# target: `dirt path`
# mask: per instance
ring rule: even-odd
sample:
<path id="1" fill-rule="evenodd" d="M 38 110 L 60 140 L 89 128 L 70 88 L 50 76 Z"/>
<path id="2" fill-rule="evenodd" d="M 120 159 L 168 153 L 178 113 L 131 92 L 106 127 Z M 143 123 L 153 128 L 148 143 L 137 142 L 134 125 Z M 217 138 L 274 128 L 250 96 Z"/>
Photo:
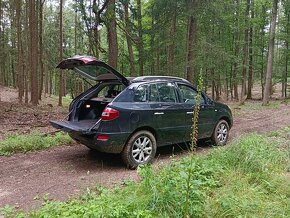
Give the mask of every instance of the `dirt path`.
<path id="1" fill-rule="evenodd" d="M 93 186 L 99 184 L 111 187 L 124 181 L 130 179 L 138 179 L 136 171 L 128 170 L 124 168 L 121 159 L 118 155 L 106 154 L 91 151 L 84 146 L 74 144 L 70 146 L 65 146 L 43 151 L 25 154 L 19 154 L 8 157 L 0 157 L 0 208 L 7 204 L 14 205 L 22 209 L 27 210 L 40 206 L 43 201 L 42 197 L 49 192 L 49 199 L 65 200 L 79 194 L 89 186 Z M 231 138 L 237 137 L 238 135 L 249 132 L 264 132 L 273 130 L 290 125 L 290 106 L 281 104 L 278 109 L 236 109 L 237 114 L 231 133 Z M 179 156 L 185 155 L 183 151 L 177 146 L 168 146 L 158 150 L 159 154 L 158 160 L 155 163 L 155 165 L 161 164 L 168 161 L 173 152 Z M 208 147 L 200 147 L 197 152 L 201 152 L 210 148 Z"/>

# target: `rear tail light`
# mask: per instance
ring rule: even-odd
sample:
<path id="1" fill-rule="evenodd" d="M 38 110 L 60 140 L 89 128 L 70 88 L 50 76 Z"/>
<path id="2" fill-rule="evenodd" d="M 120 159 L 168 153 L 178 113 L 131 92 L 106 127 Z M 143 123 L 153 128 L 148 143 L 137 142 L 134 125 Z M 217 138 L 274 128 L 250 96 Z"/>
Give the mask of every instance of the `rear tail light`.
<path id="1" fill-rule="evenodd" d="M 110 121 L 115 119 L 119 117 L 119 111 L 116 110 L 112 108 L 106 107 L 102 113 L 101 119 L 104 121 Z"/>
<path id="2" fill-rule="evenodd" d="M 109 138 L 109 136 L 103 135 L 98 135 L 97 138 L 98 141 L 107 141 Z"/>

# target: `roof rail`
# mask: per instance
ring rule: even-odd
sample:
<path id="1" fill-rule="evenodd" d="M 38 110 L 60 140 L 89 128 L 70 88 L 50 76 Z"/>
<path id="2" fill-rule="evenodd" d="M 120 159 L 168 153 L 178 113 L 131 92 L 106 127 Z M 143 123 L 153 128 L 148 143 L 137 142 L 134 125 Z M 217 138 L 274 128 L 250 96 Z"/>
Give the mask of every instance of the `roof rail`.
<path id="1" fill-rule="evenodd" d="M 188 81 L 184 79 L 179 77 L 167 76 L 139 76 L 141 77 L 137 77 L 132 80 L 132 82 L 146 81 L 157 80 L 177 80 L 181 81 L 188 82 Z"/>

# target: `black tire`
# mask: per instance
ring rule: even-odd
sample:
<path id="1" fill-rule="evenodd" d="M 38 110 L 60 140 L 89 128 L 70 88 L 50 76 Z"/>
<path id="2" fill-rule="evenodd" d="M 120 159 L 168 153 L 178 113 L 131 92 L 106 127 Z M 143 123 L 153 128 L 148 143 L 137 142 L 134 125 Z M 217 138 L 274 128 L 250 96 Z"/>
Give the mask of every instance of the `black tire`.
<path id="1" fill-rule="evenodd" d="M 122 154 L 122 158 L 126 166 L 130 169 L 135 169 L 140 165 L 148 164 L 148 163 L 152 162 L 155 156 L 157 147 L 156 144 L 156 140 L 154 136 L 151 132 L 143 130 L 135 133 L 131 136 L 124 148 Z"/>
<path id="2" fill-rule="evenodd" d="M 219 120 L 215 127 L 212 135 L 211 140 L 214 145 L 222 146 L 226 144 L 228 140 L 229 136 L 229 124 L 224 120 Z"/>

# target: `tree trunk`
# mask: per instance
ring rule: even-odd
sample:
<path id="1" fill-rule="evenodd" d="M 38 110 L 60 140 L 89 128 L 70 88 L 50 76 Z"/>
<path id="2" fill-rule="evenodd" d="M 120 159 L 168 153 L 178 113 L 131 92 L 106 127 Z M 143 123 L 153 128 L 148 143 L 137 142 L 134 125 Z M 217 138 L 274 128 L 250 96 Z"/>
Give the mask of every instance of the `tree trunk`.
<path id="1" fill-rule="evenodd" d="M 240 27 L 239 18 L 240 4 L 240 0 L 235 0 L 235 19 L 234 21 L 236 28 L 234 35 L 234 56 L 236 57 L 240 56 L 239 55 L 240 48 L 239 43 L 240 38 L 239 33 L 239 25 Z M 234 98 L 237 102 L 239 100 L 238 93 L 238 80 L 237 76 L 238 70 L 238 65 L 237 60 L 235 60 L 233 66 L 233 82 Z"/>
<path id="2" fill-rule="evenodd" d="M 0 49 L 3 49 L 2 46 L 3 43 L 4 45 L 3 40 L 2 34 L 3 36 L 2 27 L 2 18 L 3 20 L 2 16 L 3 17 L 2 7 L 3 3 L 2 5 L 2 0 L 0 0 Z M 3 74 L 4 74 L 2 70 L 2 65 L 3 67 L 2 60 L 2 56 L 0 53 L 0 84 L 3 85 L 4 83 L 4 79 Z M 1 98 L 0 100 L 1 102 Z"/>
<path id="3" fill-rule="evenodd" d="M 268 26 L 267 17 L 267 7 L 264 5 L 262 5 L 261 12 L 261 16 L 262 14 L 263 21 L 259 27 L 260 31 L 259 40 L 260 40 L 262 45 L 259 51 L 260 51 L 261 61 L 260 76 L 261 90 L 262 96 L 261 94 L 262 100 L 264 95 L 265 79 L 265 71 L 264 62 L 265 40 L 265 29 L 267 24 Z"/>
<path id="4" fill-rule="evenodd" d="M 196 16 L 192 14 L 188 17 L 187 35 L 187 39 L 186 44 L 187 44 L 186 61 L 186 77 L 188 81 L 193 82 L 194 76 L 194 66 L 195 56 L 194 56 L 196 41 L 197 29 L 197 25 Z M 192 10 L 196 8 L 198 3 L 197 0 L 190 0 L 189 6 L 190 10 Z"/>
<path id="5" fill-rule="evenodd" d="M 139 65 L 139 76 L 143 76 L 144 74 L 144 55 L 143 35 L 142 19 L 142 15 L 141 0 L 137 0 L 137 10 L 138 28 L 138 49 L 139 57 L 138 61 Z"/>
<path id="6" fill-rule="evenodd" d="M 22 0 L 18 0 L 20 1 L 16 1 L 16 10 L 17 28 L 17 64 L 18 86 L 18 98 L 20 103 L 22 103 L 23 102 L 24 90 L 23 68 L 23 60 L 22 37 L 21 18 L 21 14 Z"/>
<path id="7" fill-rule="evenodd" d="M 272 74 L 273 66 L 274 50 L 275 36 L 276 26 L 277 14 L 278 0 L 273 0 L 272 16 L 271 21 L 269 40 L 268 53 L 267 64 L 266 79 L 264 91 L 263 101 L 263 105 L 267 105 L 269 102 L 271 88 Z"/>
<path id="8" fill-rule="evenodd" d="M 29 77 L 28 73 L 30 72 L 31 67 L 29 63 L 30 63 L 30 48 L 29 44 L 30 40 L 29 25 L 29 6 L 28 2 L 26 2 L 25 13 L 25 17 L 24 32 L 26 40 L 25 51 L 23 54 L 24 54 L 25 58 L 23 71 L 25 72 L 24 75 L 24 86 L 25 92 L 24 94 L 25 104 L 28 104 L 29 100 L 29 93 L 30 89 L 29 84 Z M 24 50 L 24 45 L 23 48 Z"/>
<path id="9" fill-rule="evenodd" d="M 286 54 L 285 57 L 285 70 L 283 74 L 282 81 L 282 97 L 287 98 L 287 86 L 288 70 L 289 54 L 289 31 L 290 19 L 290 15 L 289 10 L 285 8 L 285 16 L 287 16 L 286 31 L 286 37 L 288 37 L 288 38 L 285 39 Z"/>
<path id="10" fill-rule="evenodd" d="M 215 86 L 215 81 L 216 80 L 212 79 L 212 85 L 211 89 L 212 87 L 211 93 L 212 91 L 211 95 L 212 93 L 212 99 L 215 100 L 215 88 L 216 84 Z M 214 69 L 211 69 L 211 78 L 214 78 Z"/>
<path id="11" fill-rule="evenodd" d="M 150 49 L 152 56 L 150 62 L 150 66 L 151 64 L 150 69 L 150 75 L 154 75 L 155 73 L 155 67 L 156 63 L 155 58 L 156 60 L 156 47 L 155 45 L 156 37 L 154 29 L 155 31 L 155 23 L 154 10 L 152 6 L 151 11 L 151 18 L 152 16 L 151 23 L 151 31 L 152 29 L 150 40 Z"/>
<path id="12" fill-rule="evenodd" d="M 249 35 L 249 66 L 248 79 L 247 96 L 248 99 L 252 99 L 252 95 L 253 79 L 254 79 L 253 72 L 253 25 L 251 21 L 251 25 Z M 251 19 L 253 22 L 254 16 L 254 0 L 252 0 L 251 3 Z"/>
<path id="13" fill-rule="evenodd" d="M 44 71 L 43 54 L 43 8 L 45 1 L 46 0 L 40 0 L 39 3 L 39 62 L 38 60 L 40 67 L 40 77 L 39 94 L 39 100 L 41 100 L 42 93 L 43 91 L 44 75 Z"/>
<path id="14" fill-rule="evenodd" d="M 244 45 L 243 52 L 244 56 L 243 61 L 242 80 L 241 89 L 240 103 L 243 104 L 245 99 L 246 85 L 247 72 L 248 68 L 249 50 L 249 30 L 248 23 L 249 15 L 251 0 L 247 0 L 247 4 L 245 12 L 245 22 L 246 26 L 244 32 Z"/>
<path id="15" fill-rule="evenodd" d="M 37 105 L 38 103 L 38 83 L 37 66 L 38 50 L 38 46 L 36 42 L 38 41 L 37 36 L 37 25 L 36 8 L 35 1 L 33 0 L 29 0 L 29 19 L 30 39 L 30 70 L 31 74 L 30 78 L 31 82 L 31 101 L 32 105 Z"/>
<path id="16" fill-rule="evenodd" d="M 116 69 L 117 68 L 118 54 L 118 46 L 117 37 L 116 24 L 115 5 L 115 0 L 109 0 L 108 3 L 107 16 L 109 16 L 109 22 L 107 26 L 108 32 L 108 44 L 109 48 L 108 57 L 108 61 L 109 65 Z"/>
<path id="17" fill-rule="evenodd" d="M 45 96 L 49 93 L 49 75 L 50 73 L 47 69 L 47 65 L 44 65 L 44 75 L 45 77 L 44 78 L 45 82 L 44 80 L 45 86 L 45 92 L 44 90 Z M 45 55 L 44 53 L 44 57 L 47 57 Z"/>
<path id="18" fill-rule="evenodd" d="M 132 44 L 132 41 L 129 35 L 130 32 L 131 34 L 131 25 L 129 17 L 128 1 L 126 1 L 122 4 L 124 5 L 124 10 L 126 34 L 127 45 L 129 58 L 130 68 L 130 75 L 131 77 L 135 76 L 134 56 Z"/>
<path id="19" fill-rule="evenodd" d="M 60 0 L 60 4 L 59 23 L 59 32 L 60 36 L 59 47 L 59 58 L 61 62 L 63 59 L 63 0 Z M 59 97 L 58 106 L 62 106 L 63 88 L 64 84 L 63 83 L 63 73 L 61 69 L 60 68 L 59 77 Z"/>
<path id="20" fill-rule="evenodd" d="M 177 6 L 177 1 L 175 0 L 174 2 L 175 4 L 171 22 L 170 35 L 169 33 L 170 41 L 167 50 L 167 61 L 168 75 L 172 75 L 175 73 L 174 64 L 175 42 L 176 34 L 177 12 L 176 10 Z"/>
<path id="21" fill-rule="evenodd" d="M 98 9 L 99 4 L 97 4 L 96 0 L 93 0 L 93 11 L 95 14 L 95 24 L 93 28 L 93 38 L 95 46 L 95 56 L 98 60 L 99 58 L 99 34 L 98 27 L 100 23 Z"/>

